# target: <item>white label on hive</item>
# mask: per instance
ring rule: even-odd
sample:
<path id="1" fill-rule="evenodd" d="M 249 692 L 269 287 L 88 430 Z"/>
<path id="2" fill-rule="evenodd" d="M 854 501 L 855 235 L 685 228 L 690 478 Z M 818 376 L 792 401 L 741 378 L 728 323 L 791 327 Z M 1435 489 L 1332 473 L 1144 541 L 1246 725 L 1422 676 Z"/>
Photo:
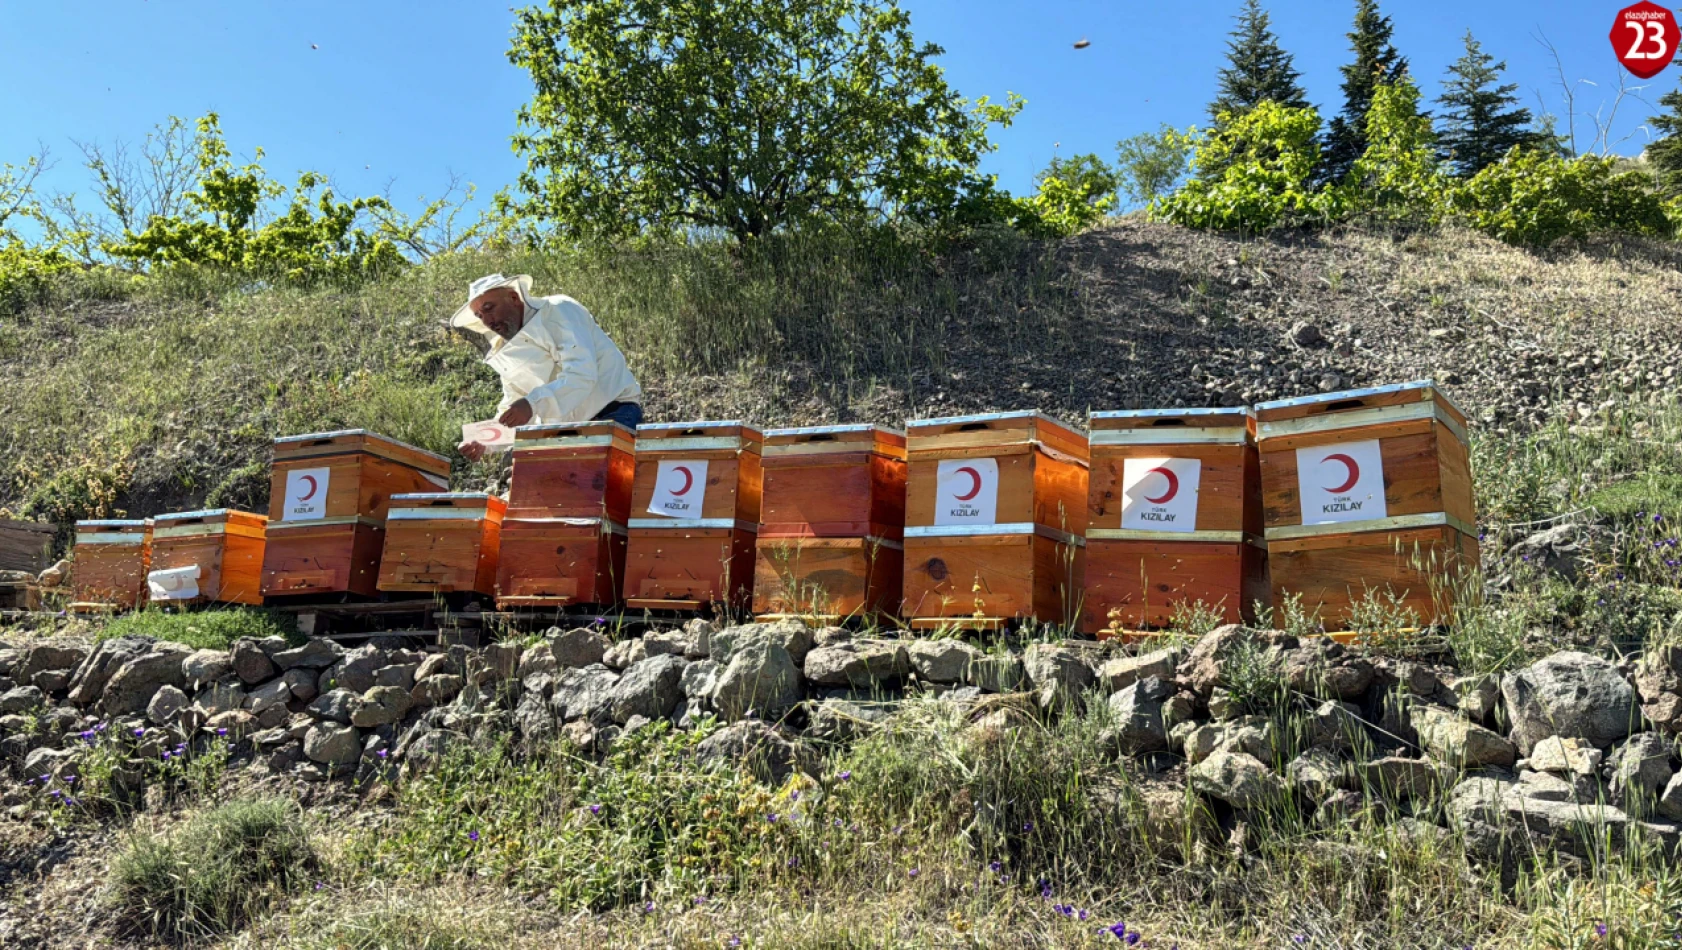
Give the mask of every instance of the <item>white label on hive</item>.
<path id="1" fill-rule="evenodd" d="M 199 594 L 197 580 L 200 575 L 199 565 L 193 564 L 185 567 L 155 570 L 149 573 L 147 578 L 151 601 L 187 600 L 197 598 Z"/>
<path id="2" fill-rule="evenodd" d="M 648 509 L 653 514 L 679 518 L 701 518 L 706 486 L 708 461 L 659 461 L 655 487 Z"/>
<path id="3" fill-rule="evenodd" d="M 281 516 L 282 521 L 297 521 L 316 520 L 325 517 L 326 501 L 329 485 L 330 469 L 326 467 L 313 468 L 288 471 L 286 483 L 284 505 Z"/>
<path id="4" fill-rule="evenodd" d="M 948 460 L 938 462 L 934 524 L 939 525 L 989 525 L 997 523 L 997 504 L 999 469 L 997 460 L 988 458 Z"/>
<path id="5" fill-rule="evenodd" d="M 1123 502 L 1121 525 L 1123 529 L 1177 532 L 1192 532 L 1196 530 L 1197 509 L 1200 486 L 1201 461 L 1197 459 L 1169 458 L 1126 458 L 1123 463 Z"/>
<path id="6" fill-rule="evenodd" d="M 1387 518 L 1382 455 L 1378 439 L 1357 442 L 1297 449 L 1299 492 L 1303 525 L 1327 524 Z"/>

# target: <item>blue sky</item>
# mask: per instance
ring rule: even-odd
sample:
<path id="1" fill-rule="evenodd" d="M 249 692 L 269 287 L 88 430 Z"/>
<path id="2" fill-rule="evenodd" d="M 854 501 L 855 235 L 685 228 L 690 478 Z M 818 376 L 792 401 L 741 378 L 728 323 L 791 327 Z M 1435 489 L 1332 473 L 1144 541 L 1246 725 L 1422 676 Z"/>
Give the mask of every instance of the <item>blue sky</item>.
<path id="1" fill-rule="evenodd" d="M 389 181 L 399 202 L 439 191 L 451 171 L 479 185 L 484 196 L 513 179 L 522 165 L 508 145 L 516 108 L 528 97 L 529 81 L 505 59 L 512 19 L 507 3 L 421 0 L 223 0 L 0 0 L 0 161 L 17 163 L 44 143 L 59 163 L 46 179 L 47 189 L 86 190 L 73 140 L 136 140 L 164 117 L 219 111 L 231 146 L 242 156 L 261 145 L 269 172 L 288 181 L 303 167 L 328 173 L 343 193 L 379 193 Z M 1112 159 L 1116 140 L 1167 122 L 1179 126 L 1203 122 L 1238 0 L 1170 4 L 1120 0 L 1057 0 L 1048 4 L 1003 0 L 906 0 L 918 37 L 946 47 L 942 62 L 955 86 L 968 96 L 1022 94 L 1029 104 L 1014 127 L 997 135 L 999 150 L 986 165 L 1012 191 L 1030 190 L 1032 175 L 1052 157 L 1093 151 Z M 1470 26 L 1493 55 L 1509 61 L 1509 75 L 1534 110 L 1538 89 L 1562 113 L 1551 58 L 1532 36 L 1542 31 L 1557 45 L 1569 76 L 1598 84 L 1579 86 L 1579 111 L 1610 107 L 1620 71 L 1606 37 L 1619 2 L 1545 0 L 1500 5 L 1449 0 L 1390 1 L 1382 7 L 1396 22 L 1396 41 L 1431 99 Z M 1328 114 L 1337 108 L 1352 2 L 1275 2 L 1268 4 L 1282 42 L 1294 55 L 1311 97 Z M 1630 100 L 1617 118 L 1614 140 L 1633 133 L 1653 110 Z M 1672 66 L 1642 93 L 1650 102 L 1676 85 L 1682 67 Z M 1638 153 L 1645 139 L 1638 133 L 1617 150 Z"/>

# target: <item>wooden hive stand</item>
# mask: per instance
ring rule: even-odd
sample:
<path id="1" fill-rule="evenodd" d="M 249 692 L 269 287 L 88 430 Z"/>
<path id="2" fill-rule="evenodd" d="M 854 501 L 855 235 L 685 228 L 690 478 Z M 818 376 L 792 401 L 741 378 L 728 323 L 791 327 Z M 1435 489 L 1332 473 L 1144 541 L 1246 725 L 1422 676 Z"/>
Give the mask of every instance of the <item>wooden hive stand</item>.
<path id="1" fill-rule="evenodd" d="M 148 598 L 153 602 L 185 605 L 215 602 L 254 605 L 261 604 L 260 577 L 264 556 L 266 516 L 229 509 L 210 509 L 160 515 L 154 518 L 148 579 Z"/>
<path id="2" fill-rule="evenodd" d="M 1206 409 L 1093 412 L 1089 416 L 1092 467 L 1088 500 L 1087 558 L 1081 629 L 1097 635 L 1169 625 L 1182 603 L 1217 611 L 1224 623 L 1253 622 L 1256 603 L 1271 603 L 1262 534 L 1261 494 L 1254 415 L 1248 408 Z"/>
<path id="3" fill-rule="evenodd" d="M 378 586 L 381 591 L 441 594 L 475 594 L 494 597 L 500 550 L 500 531 L 506 505 L 499 497 L 481 493 L 405 493 L 391 497 Z"/>
<path id="4" fill-rule="evenodd" d="M 70 584 L 72 599 L 69 609 L 74 613 L 132 610 L 146 601 L 151 554 L 152 522 L 147 520 L 82 520 L 75 524 L 74 559 Z"/>
<path id="5" fill-rule="evenodd" d="M 904 579 L 904 610 L 913 628 L 993 628 L 1024 619 L 1073 626 L 1078 620 L 1083 571 L 1088 485 L 1088 442 L 1086 434 L 1037 412 L 1011 412 L 920 420 L 907 424 L 909 458 Z"/>
<path id="6" fill-rule="evenodd" d="M 1429 380 L 1261 404 L 1256 407 L 1266 533 L 1276 612 L 1283 611 L 1288 597 L 1300 595 L 1302 607 L 1332 631 L 1347 629 L 1353 606 L 1362 597 L 1394 595 L 1427 626 L 1451 622 L 1454 583 L 1464 571 L 1475 571 L 1479 556 L 1466 420 L 1459 408 Z"/>
<path id="7" fill-rule="evenodd" d="M 755 540 L 761 511 L 763 437 L 760 430 L 739 421 L 639 425 L 624 590 L 626 605 L 632 609 L 693 612 L 718 607 L 741 613 L 750 609 L 754 578 Z"/>
<path id="8" fill-rule="evenodd" d="M 627 532 L 635 464 L 636 432 L 610 420 L 574 424 L 524 426 L 516 428 L 508 506 L 502 526 L 500 564 L 496 581 L 497 602 L 500 609 L 583 607 L 607 608 L 616 605 L 625 568 Z"/>
<path id="9" fill-rule="evenodd" d="M 277 603 L 317 602 L 376 597 L 388 506 L 393 495 L 448 489 L 450 465 L 446 458 L 363 429 L 284 437 L 274 442 L 268 546 L 263 565 L 262 591 Z"/>
<path id="10" fill-rule="evenodd" d="M 831 620 L 866 614 L 897 616 L 903 589 L 903 534 L 906 487 L 905 433 L 871 424 L 769 430 L 764 434 L 762 523 L 758 534 L 753 607 L 755 615 L 770 617 L 793 616 Z"/>

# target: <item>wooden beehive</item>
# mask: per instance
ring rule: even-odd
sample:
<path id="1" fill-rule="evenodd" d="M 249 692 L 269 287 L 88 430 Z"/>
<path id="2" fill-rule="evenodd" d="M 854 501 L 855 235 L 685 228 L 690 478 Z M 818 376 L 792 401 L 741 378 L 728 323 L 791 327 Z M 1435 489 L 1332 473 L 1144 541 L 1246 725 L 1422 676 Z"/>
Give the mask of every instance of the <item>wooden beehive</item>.
<path id="1" fill-rule="evenodd" d="M 446 458 L 362 429 L 283 437 L 274 443 L 271 480 L 269 542 L 263 567 L 262 590 L 268 597 L 317 600 L 346 595 L 376 596 L 387 509 L 393 495 L 448 489 L 450 465 Z"/>
<path id="2" fill-rule="evenodd" d="M 632 609 L 697 611 L 716 605 L 743 612 L 751 606 L 755 552 L 754 541 L 761 510 L 762 477 L 761 454 L 763 435 L 758 429 L 739 421 L 639 425 L 623 596 Z"/>
<path id="3" fill-rule="evenodd" d="M 520 426 L 515 433 L 508 509 L 502 525 L 501 554 L 496 586 L 498 603 L 502 608 L 616 605 L 625 568 L 626 534 L 634 472 L 635 432 L 610 420 L 578 424 Z"/>
<path id="4" fill-rule="evenodd" d="M 1253 621 L 1256 605 L 1271 603 L 1262 533 L 1261 495 L 1254 416 L 1248 408 L 1094 412 L 1089 415 L 1092 469 L 1088 499 L 1087 555 L 1081 629 L 1091 633 L 1168 626 L 1182 605 L 1216 611 L 1226 623 Z"/>
<path id="5" fill-rule="evenodd" d="M 1425 624 L 1447 623 L 1452 617 L 1454 579 L 1478 563 L 1476 521 L 1465 416 L 1446 396 L 1429 380 L 1262 404 L 1256 407 L 1266 535 L 1276 611 L 1283 611 L 1287 596 L 1300 595 L 1303 610 L 1317 612 L 1328 631 L 1346 628 L 1353 603 L 1365 597 L 1397 598 Z"/>
<path id="6" fill-rule="evenodd" d="M 70 583 L 72 599 L 70 609 L 75 612 L 134 609 L 145 601 L 151 552 L 152 522 L 145 520 L 85 520 L 76 522 L 74 557 Z"/>
<path id="7" fill-rule="evenodd" d="M 506 505 L 500 498 L 483 493 L 406 493 L 390 497 L 378 587 L 387 592 L 472 593 L 494 596 L 500 551 L 500 532 Z"/>
<path id="8" fill-rule="evenodd" d="M 769 430 L 763 446 L 764 488 L 755 567 L 753 611 L 757 615 L 796 615 L 837 619 L 860 614 L 898 614 L 903 584 L 903 536 L 906 484 L 905 433 L 873 424 Z"/>
<path id="9" fill-rule="evenodd" d="M 213 602 L 261 605 L 260 576 L 265 554 L 266 516 L 229 509 L 212 509 L 159 515 L 153 521 L 147 595 L 152 602 L 185 604 Z"/>
<path id="10" fill-rule="evenodd" d="M 0 571 L 21 571 L 37 575 L 52 563 L 52 551 L 56 530 L 54 524 L 0 518 Z"/>
<path id="11" fill-rule="evenodd" d="M 1085 434 L 1037 412 L 1012 412 L 922 420 L 908 423 L 908 473 L 903 610 L 913 627 L 992 627 L 1022 619 L 1071 625 L 1077 621 L 1084 563 L 1089 446 Z"/>

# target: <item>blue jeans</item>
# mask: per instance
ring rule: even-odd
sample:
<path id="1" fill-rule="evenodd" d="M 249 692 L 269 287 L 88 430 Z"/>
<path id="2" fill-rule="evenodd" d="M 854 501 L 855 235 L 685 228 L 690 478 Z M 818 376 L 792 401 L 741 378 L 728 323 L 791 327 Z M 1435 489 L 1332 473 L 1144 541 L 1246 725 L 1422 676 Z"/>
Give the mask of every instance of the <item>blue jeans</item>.
<path id="1" fill-rule="evenodd" d="M 643 419 L 643 414 L 640 404 L 632 402 L 620 402 L 616 401 L 610 403 L 594 417 L 593 421 L 612 421 L 620 423 L 634 431 Z"/>

